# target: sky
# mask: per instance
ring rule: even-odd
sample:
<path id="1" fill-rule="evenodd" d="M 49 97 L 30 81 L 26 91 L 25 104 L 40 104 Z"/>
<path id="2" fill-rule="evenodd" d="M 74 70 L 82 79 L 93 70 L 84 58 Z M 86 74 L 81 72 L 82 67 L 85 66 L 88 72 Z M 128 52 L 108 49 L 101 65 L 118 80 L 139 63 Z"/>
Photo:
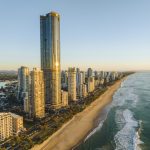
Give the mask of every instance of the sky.
<path id="1" fill-rule="evenodd" d="M 21 66 L 27 66 L 31 69 L 34 67 L 40 67 L 40 15 L 44 15 L 51 11 L 55 11 L 59 13 L 61 17 L 61 65 L 62 69 L 66 69 L 69 67 L 78 67 L 84 70 L 89 67 L 98 70 L 150 70 L 150 0 L 12 0 L 0 0 L 0 70 L 16 70 Z"/>

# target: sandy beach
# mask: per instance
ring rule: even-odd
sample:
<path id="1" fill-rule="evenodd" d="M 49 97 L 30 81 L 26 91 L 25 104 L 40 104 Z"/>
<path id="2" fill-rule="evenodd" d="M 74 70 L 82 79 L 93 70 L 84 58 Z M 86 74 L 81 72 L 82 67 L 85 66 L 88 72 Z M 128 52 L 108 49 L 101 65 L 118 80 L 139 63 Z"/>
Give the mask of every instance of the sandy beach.
<path id="1" fill-rule="evenodd" d="M 116 82 L 113 86 L 109 87 L 107 91 L 96 100 L 88 107 L 82 112 L 74 116 L 70 121 L 65 124 L 55 133 L 40 145 L 36 145 L 32 150 L 69 150 L 71 149 L 87 136 L 88 133 L 94 128 L 96 119 L 100 114 L 100 113 L 106 105 L 108 105 L 112 100 L 112 98 L 116 90 L 120 87 L 121 83 L 124 79 L 121 80 Z"/>

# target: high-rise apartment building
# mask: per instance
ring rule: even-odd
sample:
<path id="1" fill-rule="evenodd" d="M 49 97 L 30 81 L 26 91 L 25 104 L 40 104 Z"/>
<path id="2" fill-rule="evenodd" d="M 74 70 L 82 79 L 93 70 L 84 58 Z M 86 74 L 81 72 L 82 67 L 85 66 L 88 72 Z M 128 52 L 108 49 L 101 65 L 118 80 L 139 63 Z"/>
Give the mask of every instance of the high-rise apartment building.
<path id="1" fill-rule="evenodd" d="M 92 68 L 88 68 L 87 75 L 89 77 L 93 76 L 93 72 Z"/>
<path id="2" fill-rule="evenodd" d="M 15 114 L 14 113 L 10 113 L 12 118 L 12 125 L 13 133 L 16 135 L 18 135 L 20 131 L 24 129 L 23 124 L 23 117 Z"/>
<path id="3" fill-rule="evenodd" d="M 78 77 L 77 88 L 77 96 L 80 98 L 84 97 L 83 94 L 83 88 L 85 81 L 85 72 L 82 71 L 78 73 Z"/>
<path id="4" fill-rule="evenodd" d="M 68 85 L 68 72 L 66 71 L 62 71 L 61 74 L 61 82 L 62 88 L 66 88 Z"/>
<path id="5" fill-rule="evenodd" d="M 61 75 L 60 56 L 60 17 L 58 13 L 54 12 L 51 12 L 42 17 L 41 15 L 40 20 L 40 29 L 41 49 L 41 68 L 43 71 L 44 75 L 45 91 L 45 95 L 46 103 L 49 104 L 53 105 L 55 107 L 59 107 L 61 104 Z"/>
<path id="6" fill-rule="evenodd" d="M 82 86 L 82 97 L 86 97 L 88 93 L 87 92 L 87 86 L 88 85 L 84 84 Z"/>
<path id="7" fill-rule="evenodd" d="M 82 98 L 86 97 L 87 95 L 87 85 L 85 84 L 81 84 L 80 86 L 80 90 L 79 97 Z"/>
<path id="8" fill-rule="evenodd" d="M 0 141 L 2 141 L 6 139 L 7 138 L 8 138 L 13 135 L 12 126 L 12 118 L 10 114 L 8 113 L 0 113 Z"/>
<path id="9" fill-rule="evenodd" d="M 17 115 L 12 113 L 6 113 L 2 112 L 4 113 L 0 113 L 0 141 L 2 141 L 11 136 L 16 135 L 23 130 L 24 130 L 23 123 L 23 117 Z"/>
<path id="10" fill-rule="evenodd" d="M 78 68 L 76 68 L 76 85 L 78 89 L 78 86 L 80 86 L 80 69 Z"/>
<path id="11" fill-rule="evenodd" d="M 68 104 L 68 92 L 62 90 L 61 93 L 62 105 L 63 106 L 67 106 Z"/>
<path id="12" fill-rule="evenodd" d="M 76 99 L 76 69 L 74 68 L 69 68 L 68 71 L 68 94 L 69 100 L 71 100 L 75 101 Z"/>
<path id="13" fill-rule="evenodd" d="M 88 80 L 88 92 L 93 92 L 95 88 L 95 81 L 94 77 L 89 77 Z"/>
<path id="14" fill-rule="evenodd" d="M 82 76 L 82 82 L 85 83 L 85 72 L 83 71 L 81 72 Z"/>
<path id="15" fill-rule="evenodd" d="M 24 111 L 27 113 L 29 113 L 30 102 L 29 97 L 30 88 L 29 77 L 30 75 L 29 68 L 27 67 L 22 66 L 22 67 L 18 69 L 18 100 L 23 102 L 24 106 Z"/>
<path id="16" fill-rule="evenodd" d="M 43 71 L 39 70 L 36 68 L 34 68 L 32 72 L 31 70 L 31 116 L 37 118 L 41 118 L 45 116 L 45 108 L 44 93 L 44 86 Z"/>
<path id="17" fill-rule="evenodd" d="M 95 88 L 98 88 L 100 84 L 100 80 L 99 79 L 95 79 L 94 84 L 95 84 Z"/>
<path id="18" fill-rule="evenodd" d="M 98 71 L 94 71 L 94 74 L 95 78 L 98 78 L 99 74 Z"/>

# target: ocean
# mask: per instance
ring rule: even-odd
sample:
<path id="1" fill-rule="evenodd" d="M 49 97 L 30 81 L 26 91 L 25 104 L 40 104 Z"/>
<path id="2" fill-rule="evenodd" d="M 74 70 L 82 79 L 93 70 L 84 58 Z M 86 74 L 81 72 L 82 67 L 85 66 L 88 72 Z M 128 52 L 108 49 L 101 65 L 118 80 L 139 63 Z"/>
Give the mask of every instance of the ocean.
<path id="1" fill-rule="evenodd" d="M 120 88 L 116 92 L 113 97 L 113 101 L 110 105 L 106 107 L 100 115 L 98 126 L 92 131 L 76 149 L 77 150 L 150 150 L 150 73 L 136 73 L 127 77 L 127 79 L 122 83 Z"/>

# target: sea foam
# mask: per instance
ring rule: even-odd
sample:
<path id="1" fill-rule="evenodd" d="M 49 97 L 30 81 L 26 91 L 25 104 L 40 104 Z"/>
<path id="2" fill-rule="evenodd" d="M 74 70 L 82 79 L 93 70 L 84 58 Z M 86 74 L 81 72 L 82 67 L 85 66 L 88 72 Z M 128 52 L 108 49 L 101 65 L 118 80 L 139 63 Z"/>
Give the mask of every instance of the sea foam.
<path id="1" fill-rule="evenodd" d="M 97 127 L 92 130 L 87 136 L 84 141 L 85 142 L 93 135 L 102 128 L 103 125 L 105 120 L 107 119 L 107 116 L 111 108 L 111 105 L 108 105 L 101 113 L 100 117 L 98 121 L 99 122 Z"/>
<path id="2" fill-rule="evenodd" d="M 133 118 L 133 114 L 130 110 L 126 109 L 122 112 L 118 110 L 116 113 L 115 119 L 116 121 L 117 127 L 121 129 L 117 132 L 117 133 L 114 138 L 114 140 L 116 144 L 116 149 L 114 150 L 140 150 L 139 144 L 143 143 L 140 141 L 140 137 L 137 131 L 137 129 L 139 125 L 138 121 L 137 121 Z M 118 119 L 121 118 L 123 119 Z M 124 123 L 124 127 L 123 125 Z"/>

